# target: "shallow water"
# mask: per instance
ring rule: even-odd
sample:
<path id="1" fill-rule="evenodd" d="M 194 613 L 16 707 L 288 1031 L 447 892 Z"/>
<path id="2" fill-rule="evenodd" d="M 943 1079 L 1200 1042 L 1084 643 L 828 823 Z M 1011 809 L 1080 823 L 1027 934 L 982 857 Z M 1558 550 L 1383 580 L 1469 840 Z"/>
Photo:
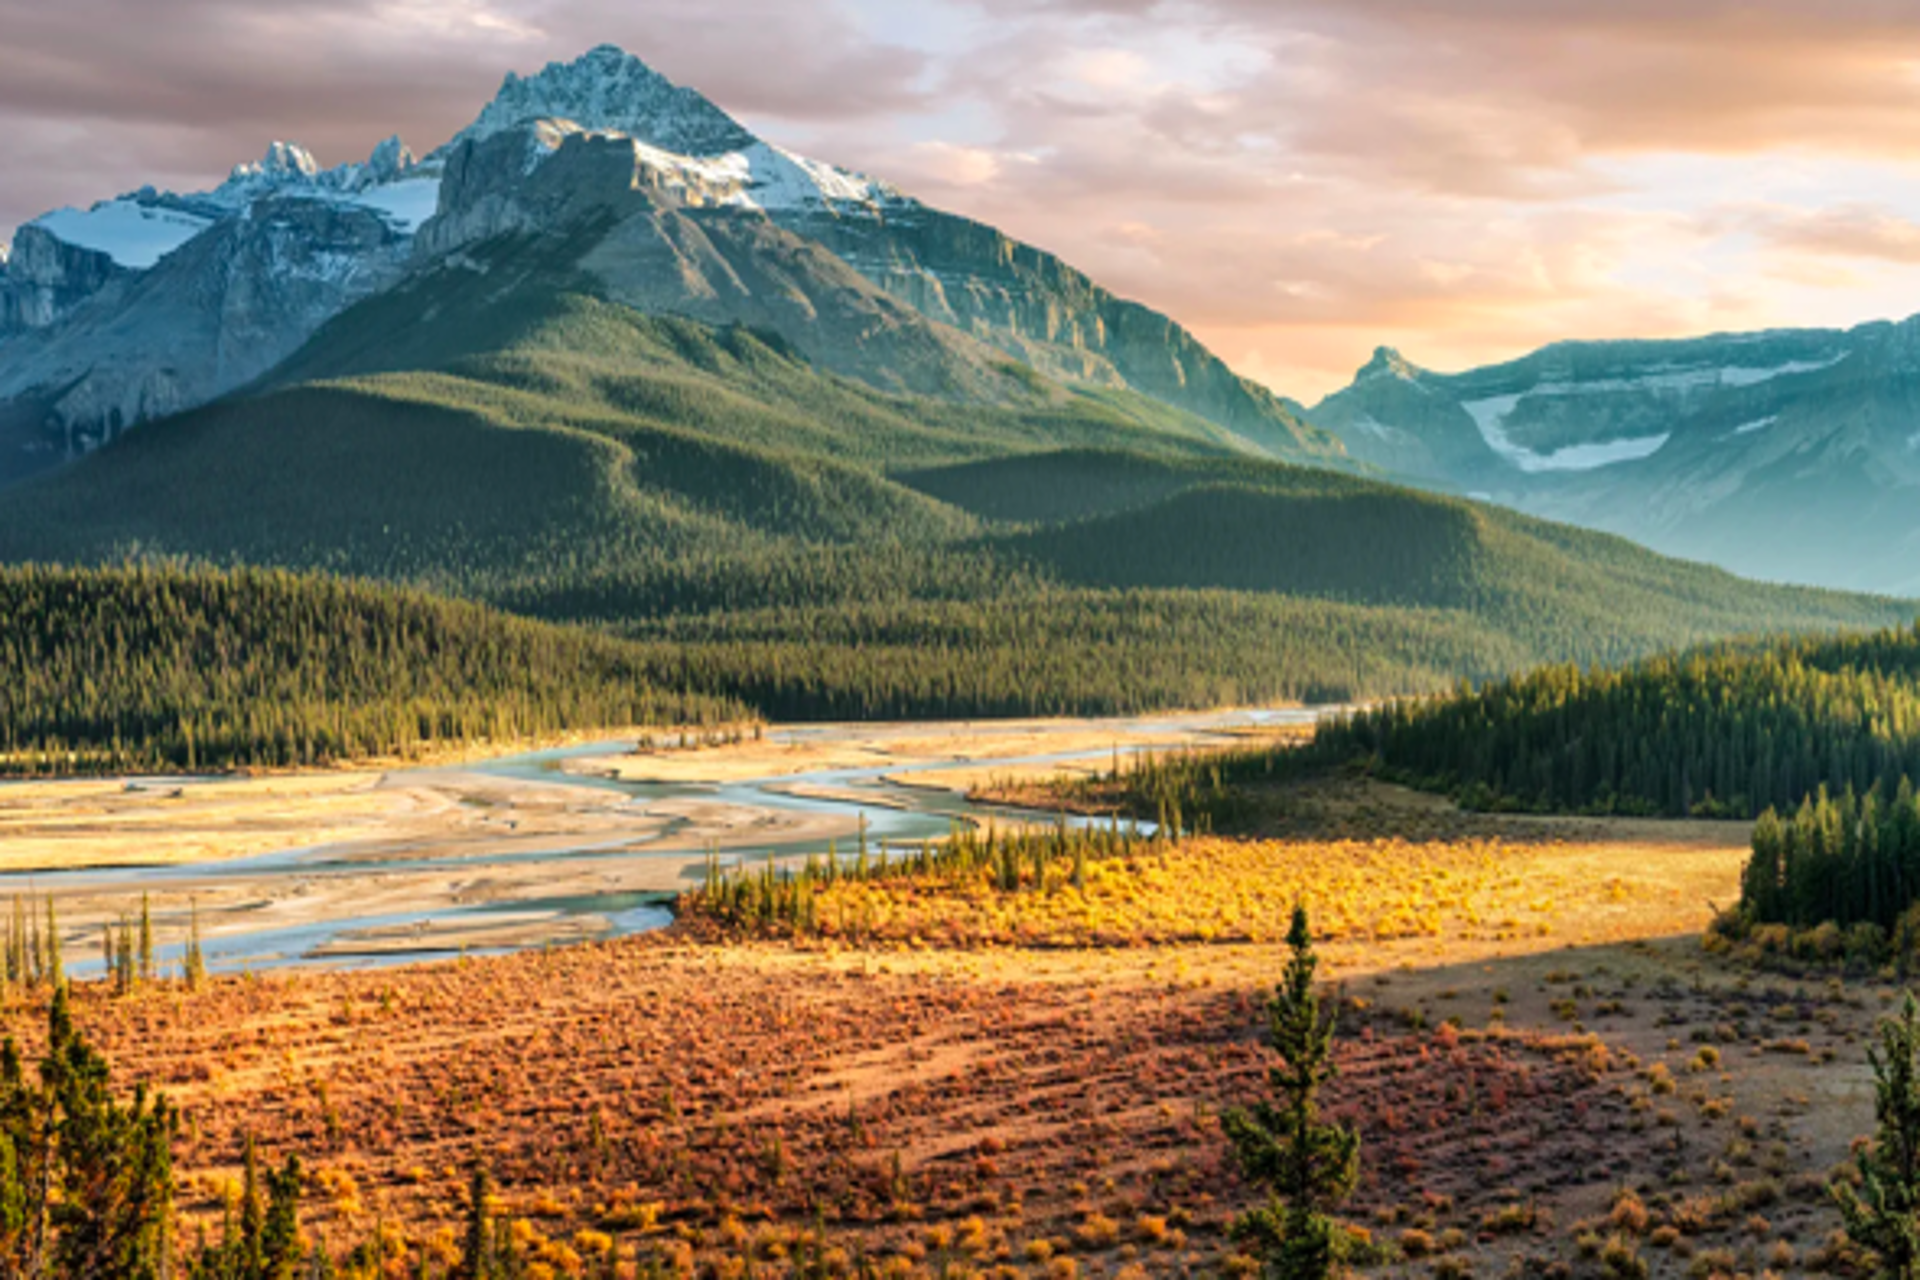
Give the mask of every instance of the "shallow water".
<path id="1" fill-rule="evenodd" d="M 270 888 L 376 874 L 446 869 L 449 860 L 388 849 L 375 860 L 349 847 L 322 844 L 241 858 L 166 866 L 42 873 L 0 873 L 0 894 L 121 894 L 131 900 L 146 891 L 190 894 L 197 888 L 265 883 L 257 909 L 223 915 L 219 930 L 208 930 L 203 947 L 208 968 L 221 972 L 291 967 L 366 967 L 499 952 L 513 947 L 453 944 L 447 939 L 503 921 L 533 922 L 518 947 L 583 936 L 614 937 L 660 928 L 670 922 L 669 894 L 620 891 L 439 906 L 433 911 L 341 913 L 318 920 L 280 921 L 286 905 Z M 680 797 L 756 809 L 863 818 L 872 843 L 913 844 L 946 836 L 956 822 L 1055 817 L 973 805 L 953 791 L 897 785 L 887 778 L 965 767 L 984 770 L 1108 757 L 1111 749 L 834 769 L 716 785 L 639 783 L 561 771 L 568 760 L 630 751 L 630 739 L 521 754 L 460 768 L 434 766 L 392 771 L 381 785 L 402 785 L 428 775 L 487 777 L 618 792 L 640 806 Z M 659 832 L 530 851 L 493 851 L 460 855 L 460 870 L 482 876 L 487 870 L 531 864 L 657 857 L 683 864 L 696 859 L 683 845 L 649 854 L 648 845 L 673 843 L 678 823 Z M 1127 730 L 1218 730 L 1243 725 L 1311 722 L 1317 711 L 1285 710 L 1105 722 Z M 875 732 L 868 727 L 835 725 L 776 730 L 775 740 L 865 739 Z M 794 857 L 828 850 L 828 840 L 770 841 L 736 858 Z M 822 787 L 871 796 L 873 802 L 786 794 L 792 787 Z M 71 961 L 69 970 L 81 978 L 101 972 L 98 956 Z M 140 778 L 129 785 L 160 787 L 189 784 L 201 779 Z M 158 948 L 162 966 L 182 961 L 180 945 Z M 1081 731 L 1104 722 L 1082 721 Z"/>

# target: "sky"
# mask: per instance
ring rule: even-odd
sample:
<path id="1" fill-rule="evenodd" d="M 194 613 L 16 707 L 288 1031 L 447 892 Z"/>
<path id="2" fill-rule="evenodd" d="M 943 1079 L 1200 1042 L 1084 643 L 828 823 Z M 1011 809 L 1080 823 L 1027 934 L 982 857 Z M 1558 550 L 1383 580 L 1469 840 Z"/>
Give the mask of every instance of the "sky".
<path id="1" fill-rule="evenodd" d="M 1309 403 L 1344 384 L 1381 344 L 1430 369 L 1453 370 L 1514 357 L 1552 341 L 1856 323 L 1920 313 L 1920 5 L 1908 0 L 998 0 L 59 0 L 0 0 L 0 238 L 37 213 L 138 188 L 205 189 L 277 138 L 306 144 L 326 164 L 360 158 L 395 131 L 424 153 L 474 117 L 504 76 L 615 42 L 717 102 L 773 142 L 890 180 L 936 206 L 981 219 L 1062 256 L 1108 287 L 1174 315 L 1240 371 Z"/>

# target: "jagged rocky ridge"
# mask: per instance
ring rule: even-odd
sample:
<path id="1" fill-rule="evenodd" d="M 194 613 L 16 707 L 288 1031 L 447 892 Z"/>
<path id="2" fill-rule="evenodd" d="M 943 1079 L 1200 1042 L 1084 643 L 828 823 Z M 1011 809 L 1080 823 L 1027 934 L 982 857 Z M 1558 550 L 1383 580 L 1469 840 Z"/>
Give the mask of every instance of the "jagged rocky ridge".
<path id="1" fill-rule="evenodd" d="M 279 142 L 212 191 L 183 196 L 146 189 L 85 210 L 59 210 L 21 228 L 0 273 L 0 484 L 69 458 L 144 420 L 203 403 L 247 384 L 300 347 L 327 319 L 414 272 L 443 269 L 478 241 L 501 235 L 549 237 L 605 295 L 638 308 L 771 329 L 822 365 L 889 390 L 992 400 L 1006 391 L 1010 358 L 1062 382 L 1133 389 L 1216 423 L 1258 450 L 1298 459 L 1337 460 L 1340 447 L 1268 392 L 1236 375 L 1170 319 L 1112 296 L 1057 259 L 979 224 L 931 209 L 886 184 L 789 153 L 758 139 L 712 103 L 613 47 L 523 78 L 512 75 L 474 123 L 422 162 L 392 138 L 363 163 L 324 170 L 300 147 Z"/>
<path id="2" fill-rule="evenodd" d="M 1353 456 L 1410 483 L 1489 498 L 1542 516 L 1623 534 L 1668 553 L 1715 563 L 1747 576 L 1908 595 L 1920 594 L 1920 317 L 1900 324 L 1874 323 L 1846 331 L 1793 330 L 1665 342 L 1564 343 L 1507 364 L 1452 375 L 1430 372 L 1383 348 L 1345 389 L 1308 411 L 1312 421 L 1340 436 Z"/>

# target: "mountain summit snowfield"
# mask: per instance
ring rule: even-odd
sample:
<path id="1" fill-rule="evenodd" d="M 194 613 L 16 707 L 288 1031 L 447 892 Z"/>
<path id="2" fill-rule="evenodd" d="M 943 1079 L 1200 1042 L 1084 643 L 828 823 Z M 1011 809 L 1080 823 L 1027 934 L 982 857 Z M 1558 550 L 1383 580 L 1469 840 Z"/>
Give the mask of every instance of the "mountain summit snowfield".
<path id="1" fill-rule="evenodd" d="M 696 91 L 675 85 L 626 52 L 607 45 L 528 77 L 508 74 L 497 97 L 457 136 L 420 160 L 395 136 L 362 161 L 324 170 L 298 143 L 279 139 L 214 190 L 183 194 L 142 189 L 89 207 L 54 211 L 21 227 L 0 271 L 0 484 L 61 464 L 145 421 L 199 406 L 261 378 L 351 305 L 444 265 L 478 242 L 500 236 L 547 236 L 612 298 L 639 309 L 771 329 L 824 366 L 883 388 L 958 398 L 996 398 L 1009 358 L 1065 383 L 1136 391 L 1207 421 L 1249 453 L 1338 461 L 1339 445 L 1304 423 L 1270 392 L 1239 377 L 1167 317 L 1115 298 L 1059 260 L 981 225 L 927 207 L 886 184 L 763 142 Z M 577 233 L 595 218 L 618 227 L 590 246 Z"/>

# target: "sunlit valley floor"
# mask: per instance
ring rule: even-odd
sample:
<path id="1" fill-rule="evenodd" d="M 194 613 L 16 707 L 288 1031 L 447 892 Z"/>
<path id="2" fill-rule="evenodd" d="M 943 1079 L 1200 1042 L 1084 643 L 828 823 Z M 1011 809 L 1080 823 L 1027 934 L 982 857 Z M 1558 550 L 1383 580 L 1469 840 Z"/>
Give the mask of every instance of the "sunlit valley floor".
<path id="1" fill-rule="evenodd" d="M 185 1208 L 211 1221 L 233 1187 L 244 1135 L 306 1159 L 321 1190 L 306 1230 L 345 1247 L 384 1230 L 396 1256 L 454 1258 L 468 1168 L 485 1158 L 501 1183 L 501 1214 L 556 1274 L 582 1274 L 605 1258 L 720 1274 L 776 1273 L 816 1258 L 826 1273 L 1100 1275 L 1232 1273 L 1252 1268 L 1224 1227 L 1254 1196 L 1236 1174 L 1219 1116 L 1260 1096 L 1266 1062 L 1260 1005 L 1285 960 L 1286 914 L 1302 894 L 1323 920 L 1322 972 L 1338 994 L 1341 1072 L 1326 1106 L 1364 1135 L 1362 1186 L 1343 1216 L 1400 1266 L 1480 1274 L 1597 1266 L 1630 1253 L 1662 1272 L 1749 1274 L 1838 1263 L 1825 1179 L 1873 1117 L 1864 1045 L 1891 987 L 1758 973 L 1702 950 L 1711 907 L 1737 898 L 1745 824 L 1460 815 L 1444 802 L 1378 783 L 1342 779 L 1279 789 L 1268 836 L 1200 837 L 1098 866 L 1074 893 L 1001 895 L 989 887 L 868 904 L 863 938 L 753 936 L 697 922 L 614 942 L 394 969 L 215 978 L 195 993 L 161 984 L 119 999 L 81 983 L 80 1020 L 126 1078 L 162 1085 L 190 1117 L 178 1165 Z"/>

